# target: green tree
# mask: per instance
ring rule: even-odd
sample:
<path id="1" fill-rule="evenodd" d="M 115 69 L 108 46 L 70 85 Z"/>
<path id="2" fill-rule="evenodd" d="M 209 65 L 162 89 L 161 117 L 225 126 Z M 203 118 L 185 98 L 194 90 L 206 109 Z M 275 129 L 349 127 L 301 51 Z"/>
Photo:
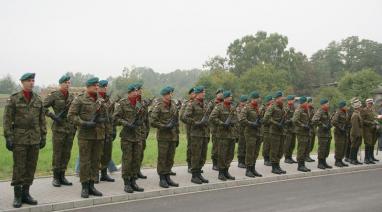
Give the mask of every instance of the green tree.
<path id="1" fill-rule="evenodd" d="M 325 98 L 327 98 L 328 99 L 330 104 L 330 108 L 332 112 L 336 109 L 337 109 L 339 101 L 342 100 L 346 100 L 345 96 L 340 92 L 338 88 L 334 87 L 322 87 L 321 89 L 320 87 L 318 94 L 313 98 L 315 106 L 319 106 L 319 103 L 320 99 Z"/>
<path id="2" fill-rule="evenodd" d="M 0 79 L 0 93 L 3 94 L 10 94 L 16 91 L 17 89 L 17 85 L 10 75 L 9 74 L 4 77 Z"/>
<path id="3" fill-rule="evenodd" d="M 223 88 L 227 90 L 231 90 L 236 98 L 238 97 L 239 93 L 238 87 L 239 84 L 238 77 L 236 76 L 232 73 L 225 71 L 221 71 L 217 72 L 205 72 L 199 79 L 195 84 L 197 85 L 201 85 L 205 86 L 206 90 L 206 98 L 209 100 L 214 98 L 215 97 L 215 93 L 218 88 Z"/>

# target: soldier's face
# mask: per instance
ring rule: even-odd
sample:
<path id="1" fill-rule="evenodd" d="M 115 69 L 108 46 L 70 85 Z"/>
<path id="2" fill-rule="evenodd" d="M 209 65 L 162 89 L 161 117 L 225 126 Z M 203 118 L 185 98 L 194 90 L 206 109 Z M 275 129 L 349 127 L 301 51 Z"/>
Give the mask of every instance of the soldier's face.
<path id="1" fill-rule="evenodd" d="M 196 95 L 196 98 L 199 99 L 204 99 L 205 97 L 205 92 L 204 91 Z"/>
<path id="2" fill-rule="evenodd" d="M 24 90 L 28 91 L 32 91 L 32 90 L 34 87 L 35 80 L 33 79 L 27 79 L 29 80 L 25 80 L 21 82 Z"/>
<path id="3" fill-rule="evenodd" d="M 223 99 L 223 93 L 218 93 L 216 96 L 217 99 Z"/>
<path id="4" fill-rule="evenodd" d="M 106 93 L 107 91 L 107 86 L 105 87 L 100 87 L 98 88 L 98 92 L 102 92 Z"/>
<path id="5" fill-rule="evenodd" d="M 140 90 L 137 90 L 137 95 L 140 96 L 141 96 L 143 92 L 142 93 L 142 89 L 138 89 Z"/>
<path id="6" fill-rule="evenodd" d="M 171 101 L 172 97 L 172 93 L 170 93 L 163 96 L 163 98 L 167 101 Z"/>
<path id="7" fill-rule="evenodd" d="M 231 95 L 230 97 L 225 98 L 224 101 L 227 102 L 231 103 L 233 99 Z"/>
<path id="8" fill-rule="evenodd" d="M 91 85 L 87 87 L 87 92 L 94 93 L 98 92 L 99 84 L 98 86 L 98 82 L 97 84 Z"/>
<path id="9" fill-rule="evenodd" d="M 190 96 L 191 99 L 193 99 L 197 96 L 196 95 L 195 93 L 191 93 Z"/>
<path id="10" fill-rule="evenodd" d="M 373 103 L 371 102 L 369 103 L 367 103 L 367 107 L 369 108 L 373 107 Z"/>
<path id="11" fill-rule="evenodd" d="M 60 84 L 60 89 L 63 90 L 67 90 L 65 91 L 69 90 L 71 83 L 71 81 L 69 80 L 67 81 L 66 81 Z"/>

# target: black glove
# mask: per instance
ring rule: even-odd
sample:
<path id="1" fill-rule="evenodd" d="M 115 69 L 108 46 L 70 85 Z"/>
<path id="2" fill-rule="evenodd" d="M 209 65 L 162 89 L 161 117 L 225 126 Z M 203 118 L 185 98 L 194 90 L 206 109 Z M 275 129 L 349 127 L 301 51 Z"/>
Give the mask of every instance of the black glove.
<path id="1" fill-rule="evenodd" d="M 172 129 L 175 125 L 173 121 L 171 121 L 162 128 L 166 129 Z"/>
<path id="2" fill-rule="evenodd" d="M 135 126 L 137 125 L 133 124 L 128 123 L 130 122 L 124 121 L 122 123 L 123 126 L 129 129 L 134 129 L 137 127 Z"/>
<path id="3" fill-rule="evenodd" d="M 302 126 L 305 130 L 309 130 L 310 129 L 309 125 L 304 125 Z"/>
<path id="4" fill-rule="evenodd" d="M 331 130 L 330 129 L 330 126 L 325 124 L 322 124 L 322 128 L 327 131 Z"/>
<path id="5" fill-rule="evenodd" d="M 87 128 L 94 128 L 96 126 L 96 122 L 92 121 L 83 121 L 81 124 L 82 127 Z"/>
<path id="6" fill-rule="evenodd" d="M 40 144 L 39 148 L 42 149 L 45 147 L 46 143 L 46 136 L 41 136 L 40 141 L 40 142 L 39 146 Z"/>
<path id="7" fill-rule="evenodd" d="M 258 122 L 249 122 L 249 124 L 251 127 L 256 129 L 259 125 L 258 126 Z"/>
<path id="8" fill-rule="evenodd" d="M 342 132 L 346 132 L 345 128 L 343 128 L 339 127 L 338 129 Z"/>
<path id="9" fill-rule="evenodd" d="M 55 122 L 59 123 L 63 120 L 61 118 L 57 116 L 52 113 L 48 113 L 50 114 L 48 116 Z"/>
<path id="10" fill-rule="evenodd" d="M 284 128 L 284 124 L 281 122 L 279 122 L 276 124 L 278 128 L 283 129 Z"/>
<path id="11" fill-rule="evenodd" d="M 229 121 L 225 121 L 222 125 L 223 127 L 227 129 L 227 128 L 231 127 L 231 123 Z"/>
<path id="12" fill-rule="evenodd" d="M 6 138 L 6 146 L 7 150 L 12 151 L 13 151 L 13 139 L 11 137 L 7 137 L 9 138 Z"/>
<path id="13" fill-rule="evenodd" d="M 107 119 L 106 118 L 102 118 L 100 117 L 98 118 L 97 118 L 95 122 L 98 123 L 102 123 L 100 124 L 105 123 L 106 123 Z"/>
<path id="14" fill-rule="evenodd" d="M 288 126 L 292 124 L 292 120 L 288 120 L 284 123 Z"/>

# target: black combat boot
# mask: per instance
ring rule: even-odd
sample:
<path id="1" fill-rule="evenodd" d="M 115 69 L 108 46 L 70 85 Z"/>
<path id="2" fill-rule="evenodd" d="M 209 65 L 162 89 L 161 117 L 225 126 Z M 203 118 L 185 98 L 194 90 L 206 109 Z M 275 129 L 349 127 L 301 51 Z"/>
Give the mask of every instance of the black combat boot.
<path id="1" fill-rule="evenodd" d="M 111 178 L 107 173 L 107 168 L 101 170 L 101 174 L 100 181 L 113 182 L 115 182 L 115 179 Z"/>
<path id="2" fill-rule="evenodd" d="M 163 188 L 169 188 L 168 182 L 167 181 L 165 175 L 159 175 L 160 179 L 159 186 Z"/>
<path id="3" fill-rule="evenodd" d="M 372 146 L 370 145 L 368 145 L 368 156 L 370 164 L 375 164 L 375 163 L 372 157 L 373 153 Z"/>
<path id="4" fill-rule="evenodd" d="M 372 163 L 376 164 L 374 162 L 370 160 L 369 145 L 366 145 L 365 148 L 364 163 L 367 164 L 374 164 Z"/>
<path id="5" fill-rule="evenodd" d="M 313 159 L 308 155 L 305 160 L 305 162 L 315 162 L 315 160 Z"/>
<path id="6" fill-rule="evenodd" d="M 356 165 L 361 165 L 362 163 L 358 161 L 357 156 L 358 149 L 356 148 L 352 148 L 351 151 L 350 155 L 351 159 L 351 164 Z"/>
<path id="7" fill-rule="evenodd" d="M 89 182 L 84 182 L 80 184 L 82 185 L 81 196 L 83 198 L 89 198 Z"/>
<path id="8" fill-rule="evenodd" d="M 60 179 L 60 173 L 56 170 L 54 170 L 53 173 L 53 178 L 52 185 L 55 187 L 59 187 L 61 186 Z"/>
<path id="9" fill-rule="evenodd" d="M 317 168 L 325 170 L 323 169 L 326 169 L 326 165 L 325 167 L 323 159 L 318 159 L 318 164 Z"/>
<path id="10" fill-rule="evenodd" d="M 217 160 L 216 159 L 212 159 L 213 165 L 212 169 L 216 171 L 219 171 L 217 164 Z"/>
<path id="11" fill-rule="evenodd" d="M 281 174 L 286 174 L 286 171 L 284 170 L 280 167 L 280 163 L 277 163 L 277 167 L 281 172 Z"/>
<path id="12" fill-rule="evenodd" d="M 14 188 L 14 196 L 13 207 L 16 208 L 20 208 L 22 205 L 22 186 L 20 185 L 15 185 Z"/>
<path id="13" fill-rule="evenodd" d="M 289 164 L 298 163 L 291 157 L 286 157 L 284 161 L 285 163 Z"/>
<path id="14" fill-rule="evenodd" d="M 147 179 L 147 176 L 143 175 L 140 169 L 137 175 L 138 178 L 141 179 Z"/>
<path id="15" fill-rule="evenodd" d="M 134 177 L 133 176 L 130 180 L 131 186 L 134 191 L 143 192 L 144 190 L 144 189 L 138 186 L 136 182 L 136 178 Z"/>
<path id="16" fill-rule="evenodd" d="M 224 173 L 226 178 L 230 180 L 235 180 L 235 177 L 233 176 L 229 173 L 229 169 L 227 168 L 226 168 Z"/>
<path id="17" fill-rule="evenodd" d="M 253 172 L 252 173 L 253 167 L 254 166 L 247 166 L 246 173 L 244 174 L 248 177 L 254 178 L 255 176 Z"/>
<path id="18" fill-rule="evenodd" d="M 238 167 L 241 168 L 246 168 L 245 162 L 243 161 L 246 161 L 242 158 L 238 158 Z"/>
<path id="19" fill-rule="evenodd" d="M 198 173 L 194 172 L 192 174 L 191 182 L 197 184 L 202 184 L 202 182 L 200 178 L 198 177 Z"/>
<path id="20" fill-rule="evenodd" d="M 374 152 L 375 146 L 374 145 L 370 147 L 371 150 L 369 151 L 371 151 L 370 155 L 373 161 L 375 162 L 379 162 L 379 160 L 374 157 Z"/>
<path id="21" fill-rule="evenodd" d="M 350 163 L 351 161 L 351 152 L 350 143 L 346 145 L 345 153 L 345 157 L 344 161 Z"/>
<path id="22" fill-rule="evenodd" d="M 209 183 L 209 180 L 205 178 L 201 175 L 202 171 L 201 169 L 198 173 L 198 177 L 202 182 L 203 183 Z"/>
<path id="23" fill-rule="evenodd" d="M 340 161 L 344 167 L 348 167 L 349 165 L 345 163 L 341 160 Z"/>
<path id="24" fill-rule="evenodd" d="M 29 189 L 30 191 L 30 185 L 23 185 L 22 190 L 22 202 L 30 205 L 37 205 L 38 203 L 30 194 Z"/>
<path id="25" fill-rule="evenodd" d="M 330 169 L 334 168 L 333 167 L 327 164 L 326 159 L 323 159 L 323 161 L 325 168 Z"/>
<path id="26" fill-rule="evenodd" d="M 272 165 L 272 173 L 276 174 L 281 175 L 282 173 L 280 169 L 278 169 L 277 164 L 278 163 L 274 163 L 270 164 Z"/>
<path id="27" fill-rule="evenodd" d="M 179 184 L 175 182 L 170 178 L 170 174 L 166 174 L 168 175 L 165 175 L 166 180 L 169 186 L 175 187 L 179 187 Z"/>
<path id="28" fill-rule="evenodd" d="M 305 161 L 300 161 L 299 163 L 298 161 L 298 166 L 297 170 L 303 172 L 308 172 L 312 171 L 305 166 Z"/>
<path id="29" fill-rule="evenodd" d="M 60 184 L 63 185 L 70 186 L 73 184 L 67 180 L 65 176 L 65 171 L 61 171 L 60 174 Z"/>
<path id="30" fill-rule="evenodd" d="M 124 181 L 124 191 L 127 193 L 133 193 L 134 191 L 131 185 L 131 181 L 129 177 L 127 178 L 125 178 Z"/>
<path id="31" fill-rule="evenodd" d="M 257 177 L 262 177 L 262 174 L 261 174 L 257 172 L 255 166 L 256 168 L 256 162 L 253 166 L 252 173 Z"/>
<path id="32" fill-rule="evenodd" d="M 89 195 L 100 196 L 104 195 L 94 187 L 94 181 L 89 181 Z"/>
<path id="33" fill-rule="evenodd" d="M 272 166 L 272 165 L 270 161 L 269 157 L 264 157 L 264 165 L 267 166 Z"/>
<path id="34" fill-rule="evenodd" d="M 342 160 L 338 159 L 335 159 L 335 164 L 333 164 L 337 167 L 344 167 L 344 164 L 343 166 Z"/>
<path id="35" fill-rule="evenodd" d="M 228 180 L 227 179 L 224 173 L 224 170 L 219 170 L 219 172 L 218 179 L 224 181 Z"/>
<path id="36" fill-rule="evenodd" d="M 191 166 L 191 162 L 187 162 L 188 170 L 187 168 L 188 172 L 188 173 L 192 173 Z"/>

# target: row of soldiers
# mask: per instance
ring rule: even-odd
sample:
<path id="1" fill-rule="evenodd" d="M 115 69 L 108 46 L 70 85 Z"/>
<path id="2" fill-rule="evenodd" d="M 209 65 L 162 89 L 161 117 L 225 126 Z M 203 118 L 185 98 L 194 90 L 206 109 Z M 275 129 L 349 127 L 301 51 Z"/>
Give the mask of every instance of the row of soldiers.
<path id="1" fill-rule="evenodd" d="M 312 162 L 308 154 L 312 151 L 316 133 L 318 138 L 318 169 L 332 168 L 326 162 L 330 149 L 331 129 L 334 125 L 336 167 L 348 166 L 342 160 L 348 151 L 351 164 L 360 164 L 356 157 L 363 137 L 365 144 L 365 163 L 374 163 L 373 150 L 378 132 L 372 100 L 368 99 L 364 109 L 359 99 L 352 99 L 352 110 L 348 110 L 345 101 L 341 101 L 334 115 L 329 115 L 329 103 L 327 99 L 320 100 L 321 108 L 315 111 L 309 98 L 303 97 L 298 98 L 299 106 L 295 104 L 296 98 L 291 95 L 287 97 L 287 104 L 281 91 L 265 97 L 264 104 L 259 93 L 254 91 L 247 96 L 241 96 L 239 104 L 234 104 L 231 91 L 220 89 L 216 90 L 216 98 L 208 103 L 205 99 L 205 87 L 197 86 L 189 90 L 189 99 L 181 105 L 173 99 L 174 88 L 168 85 L 160 91 L 161 97 L 154 101 L 142 99 L 142 83 L 134 83 L 127 85 L 127 97 L 112 101 L 107 93 L 108 82 L 95 77 L 87 80 L 85 92 L 75 97 L 69 90 L 71 77 L 64 75 L 59 80 L 59 89 L 51 93 L 43 101 L 33 90 L 35 73 L 26 73 L 20 79 L 23 90 L 11 95 L 5 108 L 4 117 L 4 133 L 7 149 L 13 152 L 14 165 L 11 185 L 14 186 L 14 207 L 18 208 L 24 203 L 35 205 L 37 201 L 31 197 L 29 190 L 34 178 L 39 151 L 45 146 L 47 133 L 45 116 L 52 118 L 53 146 L 52 164 L 53 176 L 52 186 L 73 185 L 65 177 L 75 134 L 77 133 L 79 150 L 80 166 L 81 197 L 86 198 L 90 195 L 102 196 L 101 192 L 96 189 L 94 185 L 98 180 L 110 182 L 115 181 L 107 173 L 107 165 L 111 159 L 113 141 L 117 136 L 116 126 L 122 126 L 120 134 L 122 157 L 122 176 L 124 183 L 124 191 L 128 193 L 145 191 L 135 182 L 139 178 L 147 178 L 140 171 L 150 127 L 156 128 L 158 153 L 157 164 L 157 172 L 159 176 L 159 186 L 165 188 L 180 186 L 169 177 L 175 174 L 171 170 L 174 163 L 175 150 L 179 144 L 179 120 L 185 123 L 187 135 L 187 161 L 192 182 L 198 184 L 210 182 L 202 174 L 207 155 L 208 143 L 211 136 L 213 169 L 219 171 L 218 180 L 236 179 L 229 172 L 230 165 L 234 157 L 235 146 L 238 142 L 238 153 L 239 167 L 246 168 L 246 176 L 250 177 L 263 176 L 254 169 L 263 143 L 264 164 L 272 167 L 272 173 L 279 174 L 287 173 L 280 166 L 280 161 L 283 155 L 286 163 L 296 163 L 292 157 L 297 138 L 297 155 L 298 171 L 310 171 L 305 165 L 305 161 Z"/>

